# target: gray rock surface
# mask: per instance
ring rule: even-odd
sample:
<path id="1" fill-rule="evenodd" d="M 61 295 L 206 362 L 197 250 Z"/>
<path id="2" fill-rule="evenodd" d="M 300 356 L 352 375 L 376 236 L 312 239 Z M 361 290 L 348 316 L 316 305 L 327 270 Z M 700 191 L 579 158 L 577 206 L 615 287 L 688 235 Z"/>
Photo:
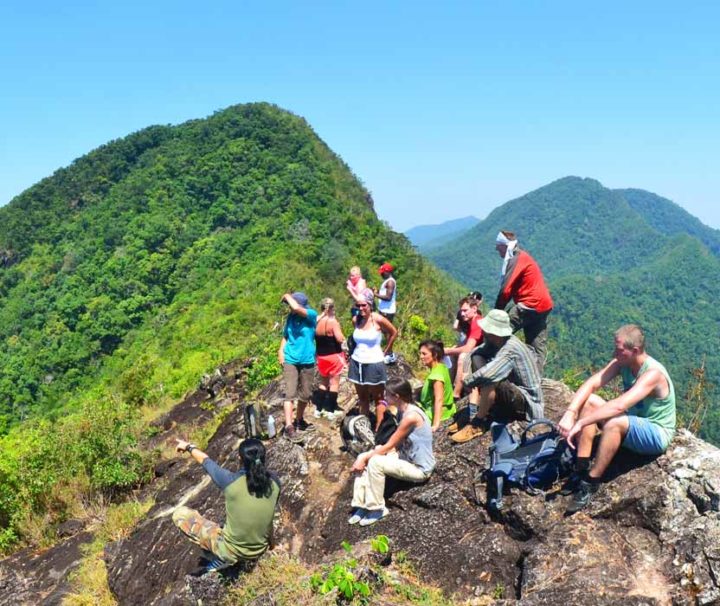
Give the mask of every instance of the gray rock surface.
<path id="1" fill-rule="evenodd" d="M 357 546 L 380 532 L 390 537 L 394 552 L 405 551 L 425 579 L 440 587 L 457 600 L 483 600 L 502 593 L 504 604 L 637 604 L 720 604 L 720 450 L 681 430 L 665 455 L 653 460 L 620 456 L 613 464 L 599 493 L 586 511 L 569 518 L 563 516 L 567 500 L 553 491 L 535 497 L 512 489 L 500 514 L 489 515 L 485 507 L 485 487 L 479 475 L 486 463 L 489 435 L 462 445 L 453 445 L 443 430 L 436 434 L 437 469 L 426 485 L 387 484 L 389 517 L 371 528 L 347 525 L 352 484 L 351 457 L 342 451 L 336 423 L 307 416 L 318 426 L 301 447 L 280 438 L 268 442 L 269 466 L 280 475 L 283 487 L 274 540 L 284 549 L 312 563 L 327 561 L 344 539 Z M 107 547 L 105 556 L 110 587 L 120 604 L 180 604 L 217 603 L 227 589 L 218 575 L 198 579 L 191 574 L 201 566 L 200 552 L 175 529 L 170 518 L 173 507 L 183 503 L 220 522 L 224 516 L 223 499 L 199 466 L 180 456 L 158 466 L 156 480 L 145 489 L 155 495 L 155 506 L 127 538 Z M 192 395 L 176 409 L 184 423 L 207 416 L 208 401 L 222 407 L 242 399 L 237 366 L 212 376 L 212 387 Z M 53 603 L 34 598 L 42 593 L 31 579 L 30 564 L 48 569 L 42 555 L 19 554 L 0 563 L 0 596 L 14 595 L 15 603 Z M 239 406 L 227 416 L 208 445 L 208 454 L 232 470 L 237 466 L 236 447 L 244 432 Z M 558 419 L 571 393 L 559 383 L 544 380 L 548 417 Z M 157 443 L 168 442 L 178 435 L 172 412 L 161 423 Z M 281 400 L 278 384 L 271 385 L 262 395 L 280 421 Z M 46 554 L 69 550 L 86 534 L 80 533 Z M 344 385 L 340 403 L 347 409 L 354 403 L 350 385 Z M 43 590 L 49 596 L 62 585 L 46 584 Z M 232 571 L 231 579 L 253 572 Z M 400 365 L 392 373 L 408 371 Z"/>

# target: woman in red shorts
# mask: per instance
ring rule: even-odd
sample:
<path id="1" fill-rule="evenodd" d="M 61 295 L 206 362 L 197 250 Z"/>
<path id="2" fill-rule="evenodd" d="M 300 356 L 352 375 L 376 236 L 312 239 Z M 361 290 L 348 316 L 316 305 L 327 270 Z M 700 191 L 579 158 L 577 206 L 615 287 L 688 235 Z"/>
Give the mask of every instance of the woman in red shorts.
<path id="1" fill-rule="evenodd" d="M 316 342 L 316 348 L 317 368 L 321 378 L 319 389 L 316 393 L 316 409 L 314 415 L 316 417 L 324 416 L 331 419 L 341 416 L 343 412 L 337 405 L 340 377 L 345 368 L 345 355 L 340 347 L 345 339 L 338 321 L 335 316 L 335 308 L 333 299 L 325 298 L 321 303 L 321 314 L 317 321 L 315 338 Z"/>

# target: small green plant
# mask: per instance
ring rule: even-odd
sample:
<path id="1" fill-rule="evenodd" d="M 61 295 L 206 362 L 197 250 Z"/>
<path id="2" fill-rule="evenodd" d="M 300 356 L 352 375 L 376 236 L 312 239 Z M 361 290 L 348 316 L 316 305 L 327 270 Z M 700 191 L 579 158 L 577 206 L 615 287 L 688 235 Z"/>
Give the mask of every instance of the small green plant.
<path id="1" fill-rule="evenodd" d="M 333 566 L 324 578 L 321 573 L 317 573 L 311 576 L 310 583 L 313 590 L 323 595 L 327 594 L 337 588 L 339 597 L 348 601 L 351 601 L 357 597 L 361 599 L 366 598 L 370 595 L 370 587 L 368 583 L 357 579 L 355 574 L 352 569 L 358 564 L 355 560 L 349 560 L 344 563 L 338 563 Z"/>
<path id="2" fill-rule="evenodd" d="M 493 599 L 500 600 L 498 599 L 503 599 L 505 595 L 505 588 L 503 584 L 499 583 L 498 582 L 493 590 L 492 595 Z"/>
<path id="3" fill-rule="evenodd" d="M 384 554 L 388 553 L 390 543 L 389 539 L 387 535 L 380 534 L 371 540 L 371 546 L 372 550 L 380 554 Z"/>

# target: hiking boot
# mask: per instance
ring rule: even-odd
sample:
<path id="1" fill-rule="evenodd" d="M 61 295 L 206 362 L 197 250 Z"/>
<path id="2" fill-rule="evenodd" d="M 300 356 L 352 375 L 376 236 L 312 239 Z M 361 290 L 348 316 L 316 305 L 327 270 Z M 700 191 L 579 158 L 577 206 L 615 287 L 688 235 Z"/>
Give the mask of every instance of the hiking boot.
<path id="1" fill-rule="evenodd" d="M 377 510 L 368 511 L 365 515 L 359 522 L 359 526 L 366 526 L 371 525 L 382 519 L 388 515 L 389 511 L 387 508 L 383 507 L 383 509 Z"/>
<path id="2" fill-rule="evenodd" d="M 232 566 L 234 564 L 226 562 L 218 557 L 214 557 L 205 567 L 205 573 L 219 572 Z"/>
<path id="3" fill-rule="evenodd" d="M 464 443 L 481 436 L 485 433 L 485 429 L 479 421 L 474 418 L 469 424 L 449 437 L 454 443 Z"/>
<path id="4" fill-rule="evenodd" d="M 565 512 L 565 516 L 570 516 L 587 507 L 599 488 L 599 483 L 592 483 L 584 479 L 580 479 L 572 499 Z"/>
<path id="5" fill-rule="evenodd" d="M 303 419 L 293 421 L 293 427 L 298 431 L 304 432 L 313 431 L 316 429 L 315 425 L 308 423 Z"/>
<path id="6" fill-rule="evenodd" d="M 453 422 L 450 426 L 447 427 L 447 433 L 449 434 L 453 434 L 459 431 L 460 430 L 460 426 L 457 422 Z"/>
<path id="7" fill-rule="evenodd" d="M 566 480 L 557 493 L 563 496 L 568 496 L 574 493 L 578 489 L 580 480 L 587 476 L 586 474 L 575 471 Z"/>
<path id="8" fill-rule="evenodd" d="M 351 516 L 348 520 L 348 524 L 352 525 L 356 524 L 362 520 L 366 514 L 366 510 L 362 508 L 355 508 Z"/>
<path id="9" fill-rule="evenodd" d="M 294 443 L 298 444 L 304 441 L 304 437 L 301 433 L 297 431 L 293 425 L 289 425 L 285 427 L 284 432 L 285 438 Z"/>

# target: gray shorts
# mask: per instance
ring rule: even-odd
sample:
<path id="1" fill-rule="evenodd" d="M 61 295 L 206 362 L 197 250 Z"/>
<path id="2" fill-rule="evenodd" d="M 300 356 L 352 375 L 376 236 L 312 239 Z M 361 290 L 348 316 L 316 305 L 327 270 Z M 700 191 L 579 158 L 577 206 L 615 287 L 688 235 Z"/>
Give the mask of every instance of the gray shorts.
<path id="1" fill-rule="evenodd" d="M 360 363 L 351 358 L 349 362 L 348 378 L 351 383 L 362 385 L 384 385 L 387 381 L 387 374 L 386 367 L 384 362 L 372 363 L 368 364 Z"/>
<path id="2" fill-rule="evenodd" d="M 293 364 L 285 363 L 283 366 L 284 396 L 285 400 L 298 400 L 304 402 L 309 401 L 312 393 L 315 365 L 313 364 Z"/>

